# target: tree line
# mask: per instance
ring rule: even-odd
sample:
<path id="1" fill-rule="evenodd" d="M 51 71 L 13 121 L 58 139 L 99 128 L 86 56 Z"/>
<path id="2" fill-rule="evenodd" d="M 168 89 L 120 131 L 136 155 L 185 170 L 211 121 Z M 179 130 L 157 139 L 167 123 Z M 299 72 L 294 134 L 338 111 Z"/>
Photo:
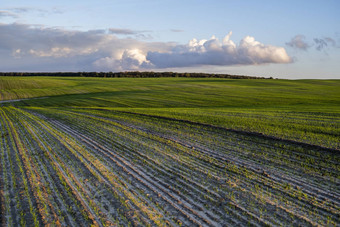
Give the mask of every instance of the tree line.
<path id="1" fill-rule="evenodd" d="M 114 78 L 150 78 L 171 77 L 175 77 L 198 78 L 218 78 L 239 79 L 273 79 L 272 77 L 268 78 L 263 77 L 259 77 L 240 75 L 222 74 L 200 73 L 191 73 L 169 72 L 147 72 L 131 71 L 126 72 L 0 72 L 0 76 L 40 76 L 63 77 L 91 77 Z"/>

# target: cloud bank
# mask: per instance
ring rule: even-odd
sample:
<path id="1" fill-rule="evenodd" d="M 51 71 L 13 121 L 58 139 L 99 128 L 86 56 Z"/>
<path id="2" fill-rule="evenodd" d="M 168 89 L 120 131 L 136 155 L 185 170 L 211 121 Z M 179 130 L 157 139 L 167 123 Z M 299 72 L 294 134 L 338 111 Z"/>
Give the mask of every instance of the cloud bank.
<path id="1" fill-rule="evenodd" d="M 254 37 L 248 36 L 242 39 L 237 46 L 230 38 L 233 32 L 230 32 L 221 42 L 214 36 L 208 40 L 201 40 L 193 39 L 186 45 L 176 45 L 171 51 L 166 53 L 156 52 L 148 52 L 146 59 L 159 68 L 180 67 L 184 67 L 202 65 L 255 65 L 269 63 L 290 63 L 292 60 L 286 52 L 284 48 L 270 45 L 266 45 L 256 41 Z"/>
<path id="2" fill-rule="evenodd" d="M 244 38 L 236 45 L 230 38 L 231 32 L 221 41 L 214 36 L 208 40 L 201 40 L 193 39 L 186 45 L 162 42 L 146 42 L 132 37 L 118 38 L 115 34 L 135 34 L 139 31 L 112 28 L 107 30 L 89 31 L 66 30 L 61 28 L 52 28 L 36 25 L 16 24 L 0 24 L 0 71 L 115 71 L 152 69 L 189 67 L 193 66 L 208 65 L 228 66 L 233 65 L 254 65 L 272 63 L 289 63 L 291 60 L 284 48 L 260 43 L 253 37 L 248 36 Z"/>

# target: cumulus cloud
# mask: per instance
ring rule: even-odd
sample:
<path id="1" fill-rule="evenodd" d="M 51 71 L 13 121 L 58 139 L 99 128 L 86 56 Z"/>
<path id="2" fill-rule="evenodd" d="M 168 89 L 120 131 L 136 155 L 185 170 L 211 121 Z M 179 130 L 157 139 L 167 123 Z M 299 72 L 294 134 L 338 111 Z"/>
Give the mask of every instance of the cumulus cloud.
<path id="1" fill-rule="evenodd" d="M 288 63 L 292 60 L 287 54 L 284 48 L 263 44 L 248 36 L 241 40 L 239 44 L 235 44 L 230 38 L 231 32 L 221 41 L 214 36 L 208 40 L 200 40 L 194 39 L 184 46 L 175 43 L 155 42 L 147 42 L 132 38 L 119 38 L 106 30 L 92 30 L 88 31 L 66 30 L 62 28 L 55 28 L 22 24 L 0 24 L 0 71 L 113 71 L 136 70 L 176 67 L 187 67 L 201 65 L 249 65 L 271 63 Z M 134 31 L 123 30 L 118 32 L 128 33 Z"/>
<path id="2" fill-rule="evenodd" d="M 301 50 L 306 50 L 312 46 L 308 44 L 305 40 L 306 39 L 304 35 L 297 35 L 291 39 L 291 41 L 286 43 L 286 45 L 287 45 L 293 48 Z"/>
<path id="3" fill-rule="evenodd" d="M 164 51 L 168 49 L 171 45 L 166 43 L 148 42 L 143 42 L 130 38 L 119 38 L 112 34 L 108 34 L 105 30 L 93 30 L 87 31 L 67 30 L 60 28 L 53 28 L 41 26 L 14 23 L 14 24 L 0 24 L 0 71 L 40 71 L 44 70 L 51 71 L 82 71 L 93 70 L 100 71 L 105 70 L 109 71 L 132 70 L 147 65 L 146 55 L 147 51 L 153 51 L 157 50 Z"/>
<path id="4" fill-rule="evenodd" d="M 124 51 L 120 58 L 112 57 L 107 57 L 99 59 L 94 62 L 94 65 L 98 68 L 106 70 L 109 70 L 113 68 L 116 70 L 120 71 L 125 70 L 139 70 L 141 67 L 146 68 L 150 65 L 150 62 L 146 60 L 146 56 L 138 49 L 132 49 L 128 50 L 124 50 Z"/>
<path id="5" fill-rule="evenodd" d="M 184 67 L 202 65 L 252 65 L 270 63 L 289 63 L 293 60 L 288 55 L 283 47 L 278 47 L 270 45 L 266 45 L 256 41 L 254 37 L 248 36 L 242 39 L 237 46 L 230 38 L 233 32 L 228 33 L 222 41 L 213 36 L 208 40 L 201 40 L 193 39 L 186 45 L 178 45 L 172 48 L 171 52 L 148 52 L 146 59 L 151 62 L 154 66 L 159 68 L 180 67 Z"/>

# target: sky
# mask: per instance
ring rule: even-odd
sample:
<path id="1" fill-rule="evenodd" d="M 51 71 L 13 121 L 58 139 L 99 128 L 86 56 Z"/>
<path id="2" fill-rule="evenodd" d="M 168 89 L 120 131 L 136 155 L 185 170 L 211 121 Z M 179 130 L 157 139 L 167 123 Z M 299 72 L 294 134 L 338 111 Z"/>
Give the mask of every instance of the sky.
<path id="1" fill-rule="evenodd" d="M 1 0 L 0 5 L 0 72 L 21 71 L 37 72 L 74 71 L 164 71 L 220 73 L 292 79 L 340 79 L 340 0 L 283 0 L 212 0 L 208 1 L 196 0 L 82 0 L 65 1 L 31 0 Z"/>

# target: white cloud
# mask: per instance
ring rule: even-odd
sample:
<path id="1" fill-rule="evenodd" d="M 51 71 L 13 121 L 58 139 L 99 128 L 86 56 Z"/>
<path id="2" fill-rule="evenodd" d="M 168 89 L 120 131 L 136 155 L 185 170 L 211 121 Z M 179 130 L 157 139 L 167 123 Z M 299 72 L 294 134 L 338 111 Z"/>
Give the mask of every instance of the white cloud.
<path id="1" fill-rule="evenodd" d="M 90 31 L 67 30 L 60 28 L 52 28 L 41 26 L 35 26 L 23 24 L 0 24 L 0 71 L 115 71 L 152 69 L 174 67 L 188 67 L 200 65 L 248 65 L 270 63 L 287 63 L 291 61 L 284 48 L 261 44 L 252 37 L 245 37 L 237 46 L 230 38 L 231 32 L 221 42 L 214 36 L 208 40 L 191 40 L 186 46 L 173 43 L 141 41 L 133 38 L 118 38 L 113 34 L 102 31 L 104 30 Z"/>
<path id="2" fill-rule="evenodd" d="M 129 49 L 131 50 L 126 50 L 122 53 L 120 57 L 106 57 L 99 59 L 94 62 L 94 65 L 96 68 L 104 70 L 104 71 L 113 69 L 121 71 L 124 70 L 137 70 L 141 67 L 145 67 L 150 64 L 146 59 L 146 55 L 141 52 L 141 50 L 137 49 Z"/>
<path id="3" fill-rule="evenodd" d="M 43 26 L 34 26 L 23 24 L 0 24 L 0 70 L 3 71 L 47 70 L 56 71 L 69 71 L 96 70 L 100 71 L 104 69 L 113 71 L 122 70 L 135 69 L 146 60 L 145 55 L 148 50 L 163 49 L 168 45 L 160 43 L 148 43 L 129 38 L 124 39 L 118 38 L 112 34 L 108 34 L 101 31 L 87 31 L 87 32 L 72 30 L 67 30 L 60 28 L 47 28 Z M 103 68 L 97 67 L 102 66 Z"/>
<path id="4" fill-rule="evenodd" d="M 231 32 L 225 36 L 221 43 L 214 35 L 208 40 L 201 40 L 193 39 L 186 45 L 177 45 L 169 52 L 164 53 L 160 52 L 148 52 L 147 58 L 154 66 L 159 68 L 182 67 L 205 65 L 253 65 L 269 63 L 289 63 L 293 61 L 288 55 L 283 47 L 278 47 L 270 45 L 266 45 L 256 41 L 254 37 L 248 36 L 242 39 L 237 46 L 230 38 L 232 34 Z"/>

